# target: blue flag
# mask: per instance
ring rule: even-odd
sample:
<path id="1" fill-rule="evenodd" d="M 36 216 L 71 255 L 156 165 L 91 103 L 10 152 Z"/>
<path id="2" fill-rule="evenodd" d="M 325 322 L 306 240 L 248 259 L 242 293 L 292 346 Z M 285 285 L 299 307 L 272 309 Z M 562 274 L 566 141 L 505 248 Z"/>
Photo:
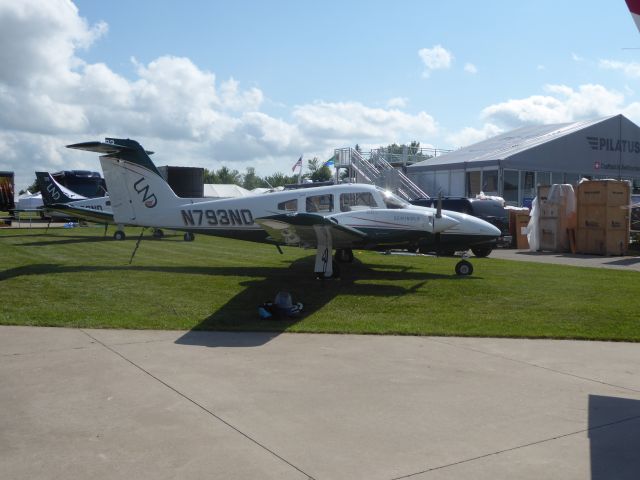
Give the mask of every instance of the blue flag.
<path id="1" fill-rule="evenodd" d="M 323 166 L 325 166 L 333 168 L 335 164 L 334 163 L 335 156 L 333 157 L 332 157 L 323 164 Z"/>

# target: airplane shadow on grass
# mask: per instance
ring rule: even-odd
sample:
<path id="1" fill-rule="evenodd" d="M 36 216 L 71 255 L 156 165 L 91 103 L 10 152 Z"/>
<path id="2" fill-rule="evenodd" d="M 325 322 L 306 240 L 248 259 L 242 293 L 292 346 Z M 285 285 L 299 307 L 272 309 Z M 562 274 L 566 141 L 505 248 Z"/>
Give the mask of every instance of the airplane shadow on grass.
<path id="1" fill-rule="evenodd" d="M 481 277 L 462 277 L 425 272 L 410 266 L 364 263 L 356 259 L 352 264 L 341 264 L 341 279 L 316 280 L 313 273 L 314 254 L 291 262 L 283 262 L 283 267 L 147 266 L 69 266 L 53 264 L 36 264 L 0 271 L 0 282 L 17 277 L 35 275 L 116 271 L 123 272 L 158 272 L 177 276 L 181 274 L 215 276 L 248 277 L 248 280 L 240 282 L 241 291 L 179 338 L 176 343 L 185 345 L 216 346 L 261 346 L 302 320 L 323 308 L 338 295 L 369 296 L 388 297 L 389 302 L 414 293 L 431 282 L 450 281 L 473 281 Z M 289 292 L 296 303 L 301 302 L 304 306 L 300 316 L 273 320 L 260 320 L 257 306 L 272 300 L 279 291 Z M 411 286 L 398 285 L 408 281 L 412 282 Z M 175 285 L 180 285 L 178 276 Z M 349 312 L 345 310 L 344 315 L 348 316 Z"/>
<path id="2" fill-rule="evenodd" d="M 316 280 L 313 275 L 314 255 L 294 261 L 288 268 L 275 268 L 260 280 L 250 280 L 241 283 L 244 289 L 238 294 L 175 342 L 179 344 L 207 346 L 255 346 L 264 344 L 276 336 L 324 307 L 339 295 L 348 295 L 365 297 L 372 296 L 388 297 L 389 301 L 414 293 L 431 281 L 461 281 L 460 277 L 422 272 L 410 267 L 387 265 L 363 264 L 356 259 L 353 263 L 341 266 L 341 279 Z M 290 292 L 294 303 L 301 302 L 304 309 L 299 317 L 261 320 L 258 315 L 258 306 L 273 299 L 279 291 Z M 407 280 L 415 282 L 411 287 L 404 287 L 392 283 Z M 219 331 L 238 331 L 253 332 L 250 334 L 220 334 Z M 347 318 L 350 312 L 346 310 L 343 315 Z M 206 332 L 202 330 L 214 330 L 219 332 Z"/>

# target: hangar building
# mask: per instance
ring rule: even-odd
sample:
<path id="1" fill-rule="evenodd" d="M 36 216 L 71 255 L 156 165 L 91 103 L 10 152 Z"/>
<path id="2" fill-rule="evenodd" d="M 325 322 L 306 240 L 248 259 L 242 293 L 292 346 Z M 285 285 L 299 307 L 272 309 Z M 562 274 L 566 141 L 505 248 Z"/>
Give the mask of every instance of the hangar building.
<path id="1" fill-rule="evenodd" d="M 508 204 L 528 206 L 535 195 L 537 185 L 559 183 L 577 184 L 581 177 L 593 179 L 611 178 L 632 180 L 634 192 L 640 192 L 640 128 L 621 114 L 599 119 L 563 124 L 528 126 L 503 134 L 455 151 L 408 166 L 407 174 L 419 187 L 430 195 L 474 196 L 481 191 L 488 195 L 498 195 L 504 198 Z"/>

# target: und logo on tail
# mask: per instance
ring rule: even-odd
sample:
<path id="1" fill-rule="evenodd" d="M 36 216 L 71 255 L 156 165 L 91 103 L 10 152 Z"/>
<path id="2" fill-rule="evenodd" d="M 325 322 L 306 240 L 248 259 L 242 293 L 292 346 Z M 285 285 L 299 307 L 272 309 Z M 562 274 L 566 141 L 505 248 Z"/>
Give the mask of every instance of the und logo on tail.
<path id="1" fill-rule="evenodd" d="M 150 188 L 148 184 L 141 186 L 139 185 L 146 179 L 142 176 L 139 180 L 134 183 L 134 188 L 137 193 L 143 195 L 143 201 L 144 205 L 148 208 L 154 208 L 157 204 L 157 196 L 153 193 L 149 193 Z"/>

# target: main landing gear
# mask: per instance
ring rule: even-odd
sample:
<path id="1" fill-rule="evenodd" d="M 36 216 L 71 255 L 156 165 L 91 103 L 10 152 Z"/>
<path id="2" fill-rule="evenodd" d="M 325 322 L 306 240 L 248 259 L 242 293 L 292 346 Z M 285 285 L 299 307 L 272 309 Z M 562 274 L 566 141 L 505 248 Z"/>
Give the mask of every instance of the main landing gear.
<path id="1" fill-rule="evenodd" d="M 114 240 L 119 241 L 125 240 L 126 236 L 124 231 L 120 230 L 117 230 L 114 234 L 113 236 Z"/>
<path id="2" fill-rule="evenodd" d="M 352 263 L 354 259 L 354 257 L 352 249 L 346 248 L 348 249 L 336 249 L 334 257 L 337 262 L 342 263 Z"/>

